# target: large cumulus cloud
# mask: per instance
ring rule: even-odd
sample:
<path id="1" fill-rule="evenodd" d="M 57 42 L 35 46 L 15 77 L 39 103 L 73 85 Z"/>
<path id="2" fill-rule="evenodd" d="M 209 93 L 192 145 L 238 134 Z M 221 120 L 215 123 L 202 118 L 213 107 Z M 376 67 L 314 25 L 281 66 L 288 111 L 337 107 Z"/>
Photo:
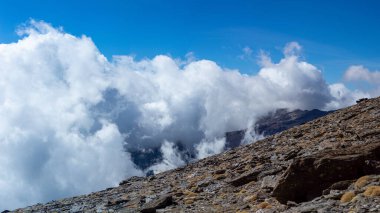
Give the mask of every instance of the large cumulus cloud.
<path id="1" fill-rule="evenodd" d="M 16 43 L 0 45 L 0 114 L 1 118 L 0 123 L 0 207 L 5 208 L 12 208 L 25 205 L 80 193 L 86 193 L 109 186 L 114 185 L 127 176 L 141 174 L 131 162 L 128 153 L 123 152 L 123 145 L 125 137 L 111 120 L 94 115 L 90 108 L 103 100 L 103 92 L 109 85 L 107 78 L 109 67 L 107 60 L 98 51 L 91 40 L 85 36 L 78 38 L 62 32 L 44 23 L 33 21 L 31 26 L 25 29 L 26 36 Z M 99 126 L 94 129 L 95 123 Z"/>
<path id="2" fill-rule="evenodd" d="M 224 142 L 223 136 L 226 131 L 242 129 L 252 126 L 257 117 L 277 108 L 302 109 L 329 109 L 352 104 L 359 95 L 355 95 L 342 84 L 329 85 L 324 81 L 321 71 L 316 67 L 300 59 L 301 46 L 293 41 L 284 48 L 284 58 L 275 64 L 267 55 L 262 55 L 260 62 L 262 66 L 257 75 L 245 75 L 236 70 L 225 69 L 210 60 L 178 61 L 168 56 L 160 55 L 150 59 L 136 60 L 130 56 L 118 56 L 109 61 L 99 51 L 91 39 L 85 36 L 77 37 L 66 33 L 43 22 L 32 22 L 20 30 L 21 39 L 15 43 L 0 45 L 0 207 L 12 208 L 72 195 L 84 193 L 114 185 L 126 177 L 144 174 L 132 163 L 129 153 L 124 150 L 154 147 L 161 147 L 164 157 L 163 163 L 154 165 L 155 170 L 160 171 L 184 164 L 173 143 L 180 143 L 200 158 L 223 151 Z"/>

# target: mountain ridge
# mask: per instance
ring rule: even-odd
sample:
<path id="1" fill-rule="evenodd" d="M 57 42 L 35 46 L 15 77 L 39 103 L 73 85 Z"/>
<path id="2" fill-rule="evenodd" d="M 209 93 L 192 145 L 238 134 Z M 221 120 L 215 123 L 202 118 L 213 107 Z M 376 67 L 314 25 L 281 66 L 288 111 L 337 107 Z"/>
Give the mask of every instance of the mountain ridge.
<path id="1" fill-rule="evenodd" d="M 259 118 L 253 128 L 255 133 L 253 134 L 266 137 L 283 131 L 293 127 L 313 120 L 326 115 L 334 111 L 322 111 L 317 109 L 307 110 L 302 110 L 298 109 L 291 111 L 285 108 L 281 108 L 269 113 L 266 115 Z M 229 149 L 237 147 L 242 143 L 246 134 L 247 129 L 242 130 L 232 131 L 225 133 L 226 143 L 226 148 Z"/>

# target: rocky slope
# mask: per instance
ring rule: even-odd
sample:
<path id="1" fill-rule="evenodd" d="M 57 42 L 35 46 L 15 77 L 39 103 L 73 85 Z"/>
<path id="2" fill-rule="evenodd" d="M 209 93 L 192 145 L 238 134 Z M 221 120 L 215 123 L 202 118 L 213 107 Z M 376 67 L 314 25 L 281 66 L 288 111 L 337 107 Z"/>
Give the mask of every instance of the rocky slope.
<path id="1" fill-rule="evenodd" d="M 334 112 L 326 116 L 302 125 L 295 127 L 252 144 L 240 147 L 215 156 L 210 157 L 184 167 L 145 178 L 141 177 L 134 177 L 124 181 L 117 187 L 81 196 L 59 200 L 15 210 L 17 212 L 52 212 L 57 211 L 80 212 L 85 211 L 112 212 L 116 211 L 125 212 L 379 212 L 380 206 L 380 98 L 362 101 L 354 106 Z"/>

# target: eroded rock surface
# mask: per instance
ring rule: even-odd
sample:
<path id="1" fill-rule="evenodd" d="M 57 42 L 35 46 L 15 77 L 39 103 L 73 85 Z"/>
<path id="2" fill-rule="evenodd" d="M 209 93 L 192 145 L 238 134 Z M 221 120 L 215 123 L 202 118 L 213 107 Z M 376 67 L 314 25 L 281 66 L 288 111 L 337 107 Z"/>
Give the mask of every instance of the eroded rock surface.
<path id="1" fill-rule="evenodd" d="M 20 212 L 131 212 L 379 212 L 380 206 L 380 176 L 379 172 L 380 164 L 379 154 L 380 134 L 380 98 L 362 101 L 351 107 L 334 112 L 326 116 L 267 138 L 252 144 L 240 147 L 199 161 L 180 168 L 144 178 L 131 178 L 122 182 L 120 186 L 89 194 L 36 205 L 16 210 Z"/>
<path id="2" fill-rule="evenodd" d="M 336 183 L 340 183 L 340 181 L 350 180 L 369 174 L 373 174 L 380 173 L 375 165 L 371 164 L 370 161 L 380 162 L 380 141 L 373 143 L 363 147 L 361 145 L 355 146 L 340 150 L 330 150 L 321 152 L 311 156 L 306 157 L 296 158 L 291 164 L 280 179 L 272 194 L 276 199 L 282 203 L 289 201 L 302 202 L 311 200 L 321 195 L 324 190 Z M 300 181 L 301 177 L 305 181 Z"/>

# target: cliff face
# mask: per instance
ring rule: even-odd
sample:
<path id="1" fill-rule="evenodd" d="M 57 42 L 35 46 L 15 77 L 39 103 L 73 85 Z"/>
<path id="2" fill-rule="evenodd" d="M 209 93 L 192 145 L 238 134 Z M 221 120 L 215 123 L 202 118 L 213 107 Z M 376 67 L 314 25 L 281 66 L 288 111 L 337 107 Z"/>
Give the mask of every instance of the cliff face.
<path id="1" fill-rule="evenodd" d="M 24 212 L 39 211 L 70 211 L 74 212 L 87 211 L 156 212 L 313 212 L 319 210 L 323 212 L 378 212 L 380 208 L 380 98 L 363 101 L 351 107 L 334 112 L 326 116 L 302 125 L 295 127 L 252 144 L 240 147 L 215 156 L 210 157 L 184 167 L 145 178 L 139 177 L 134 177 L 124 181 L 117 187 L 86 195 L 54 201 L 16 210 Z"/>

